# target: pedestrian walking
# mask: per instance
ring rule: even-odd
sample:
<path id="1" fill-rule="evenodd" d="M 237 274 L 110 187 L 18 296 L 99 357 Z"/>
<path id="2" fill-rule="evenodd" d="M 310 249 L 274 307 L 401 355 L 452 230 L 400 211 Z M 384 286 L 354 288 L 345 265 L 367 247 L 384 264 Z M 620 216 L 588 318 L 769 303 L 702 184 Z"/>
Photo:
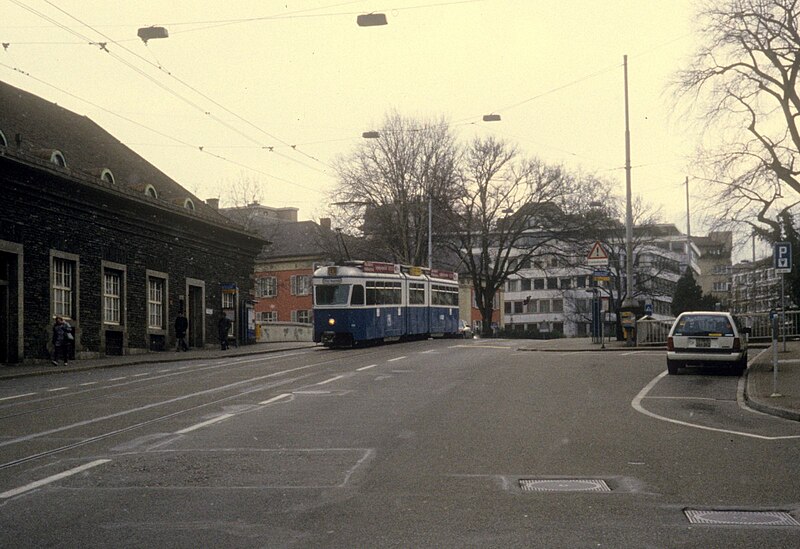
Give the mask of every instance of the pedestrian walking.
<path id="1" fill-rule="evenodd" d="M 52 331 L 53 357 L 52 364 L 57 367 L 59 359 L 63 360 L 64 367 L 68 365 L 70 346 L 74 338 L 70 324 L 64 320 L 61 316 L 56 316 Z"/>
<path id="2" fill-rule="evenodd" d="M 178 313 L 175 321 L 176 347 L 176 352 L 184 351 L 188 351 L 188 345 L 185 338 L 188 327 L 188 320 L 185 316 L 182 311 Z"/>
<path id="3" fill-rule="evenodd" d="M 232 324 L 231 320 L 227 318 L 225 311 L 221 311 L 219 320 L 218 321 L 218 334 L 221 346 L 221 350 L 228 350 L 228 335 Z"/>

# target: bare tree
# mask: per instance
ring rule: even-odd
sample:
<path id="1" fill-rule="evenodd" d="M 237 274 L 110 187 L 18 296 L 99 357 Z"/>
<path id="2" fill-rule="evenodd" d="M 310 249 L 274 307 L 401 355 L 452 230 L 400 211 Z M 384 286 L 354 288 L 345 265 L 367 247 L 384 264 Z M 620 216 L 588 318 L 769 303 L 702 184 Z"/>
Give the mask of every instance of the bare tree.
<path id="1" fill-rule="evenodd" d="M 444 120 L 422 120 L 403 117 L 395 112 L 386 116 L 380 129 L 378 138 L 365 140 L 349 155 L 338 158 L 335 165 L 340 180 L 334 194 L 332 217 L 350 234 L 361 234 L 371 241 L 374 255 L 390 261 L 418 265 L 426 264 L 428 233 L 428 202 L 432 201 L 437 210 L 446 209 L 452 201 L 456 180 L 457 147 L 449 126 Z M 434 224 L 434 233 L 439 228 Z"/>
<path id="2" fill-rule="evenodd" d="M 249 230 L 254 228 L 254 211 L 247 207 L 259 204 L 264 200 L 263 183 L 245 172 L 241 172 L 236 180 L 225 182 L 227 188 L 226 201 L 229 207 L 235 208 L 240 211 L 229 212 L 229 216 L 241 224 Z"/>
<path id="3" fill-rule="evenodd" d="M 482 314 L 482 333 L 491 333 L 491 317 L 495 296 L 509 277 L 530 263 L 532 258 L 542 255 L 563 253 L 560 247 L 564 242 L 577 239 L 590 220 L 591 204 L 608 194 L 608 185 L 591 178 L 570 176 L 561 167 L 547 165 L 534 158 L 521 158 L 514 146 L 490 137 L 472 141 L 464 156 L 463 180 L 457 203 L 450 215 L 450 248 L 459 258 L 472 283 L 477 305 Z"/>
<path id="4" fill-rule="evenodd" d="M 720 147 L 702 152 L 700 160 L 711 171 L 706 177 L 714 189 L 713 207 L 719 218 L 745 223 L 758 230 L 774 232 L 779 227 L 778 216 L 794 205 L 800 192 L 800 167 L 797 162 L 800 149 L 800 98 L 797 79 L 800 72 L 800 33 L 798 29 L 798 0 L 709 0 L 701 10 L 698 20 L 704 45 L 696 52 L 691 68 L 677 74 L 677 91 L 681 97 L 690 99 L 699 111 L 703 126 L 719 132 Z"/>

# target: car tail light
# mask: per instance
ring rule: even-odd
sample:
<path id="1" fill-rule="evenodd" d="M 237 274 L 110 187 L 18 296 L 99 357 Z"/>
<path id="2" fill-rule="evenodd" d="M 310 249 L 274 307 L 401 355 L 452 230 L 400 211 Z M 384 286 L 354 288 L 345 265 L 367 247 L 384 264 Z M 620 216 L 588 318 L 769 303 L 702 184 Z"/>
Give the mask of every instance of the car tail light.
<path id="1" fill-rule="evenodd" d="M 733 350 L 736 351 L 740 350 L 741 348 L 741 342 L 739 337 L 735 337 L 733 341 Z"/>
<path id="2" fill-rule="evenodd" d="M 674 345 L 674 341 L 672 336 L 669 336 L 667 339 L 667 350 L 669 351 L 673 351 L 675 350 Z"/>

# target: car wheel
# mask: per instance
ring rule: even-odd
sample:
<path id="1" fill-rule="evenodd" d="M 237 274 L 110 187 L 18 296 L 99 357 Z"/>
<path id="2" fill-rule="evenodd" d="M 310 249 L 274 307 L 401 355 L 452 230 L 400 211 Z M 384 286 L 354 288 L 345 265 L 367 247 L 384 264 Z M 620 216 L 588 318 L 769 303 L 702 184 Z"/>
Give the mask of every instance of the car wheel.
<path id="1" fill-rule="evenodd" d="M 667 359 L 667 366 L 668 374 L 671 375 L 677 375 L 680 364 L 679 362 Z"/>
<path id="2" fill-rule="evenodd" d="M 740 360 L 735 363 L 734 370 L 735 375 L 739 376 L 743 375 L 747 367 L 748 358 L 746 352 Z"/>

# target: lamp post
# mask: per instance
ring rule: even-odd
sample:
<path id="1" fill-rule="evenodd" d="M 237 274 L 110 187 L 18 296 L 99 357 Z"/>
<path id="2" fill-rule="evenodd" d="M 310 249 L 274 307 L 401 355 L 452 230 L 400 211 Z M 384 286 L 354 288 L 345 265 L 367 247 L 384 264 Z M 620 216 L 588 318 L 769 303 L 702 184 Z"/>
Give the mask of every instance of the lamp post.
<path id="1" fill-rule="evenodd" d="M 636 303 L 633 298 L 633 246 L 632 242 L 633 238 L 632 215 L 630 141 L 629 109 L 628 92 L 628 76 L 627 55 L 624 55 L 624 99 L 625 121 L 625 145 L 626 161 L 625 165 L 626 181 L 626 291 L 626 297 L 622 305 L 622 309 L 632 313 L 636 307 Z M 626 346 L 632 346 L 636 343 L 633 338 L 633 330 L 629 329 L 626 332 Z"/>

